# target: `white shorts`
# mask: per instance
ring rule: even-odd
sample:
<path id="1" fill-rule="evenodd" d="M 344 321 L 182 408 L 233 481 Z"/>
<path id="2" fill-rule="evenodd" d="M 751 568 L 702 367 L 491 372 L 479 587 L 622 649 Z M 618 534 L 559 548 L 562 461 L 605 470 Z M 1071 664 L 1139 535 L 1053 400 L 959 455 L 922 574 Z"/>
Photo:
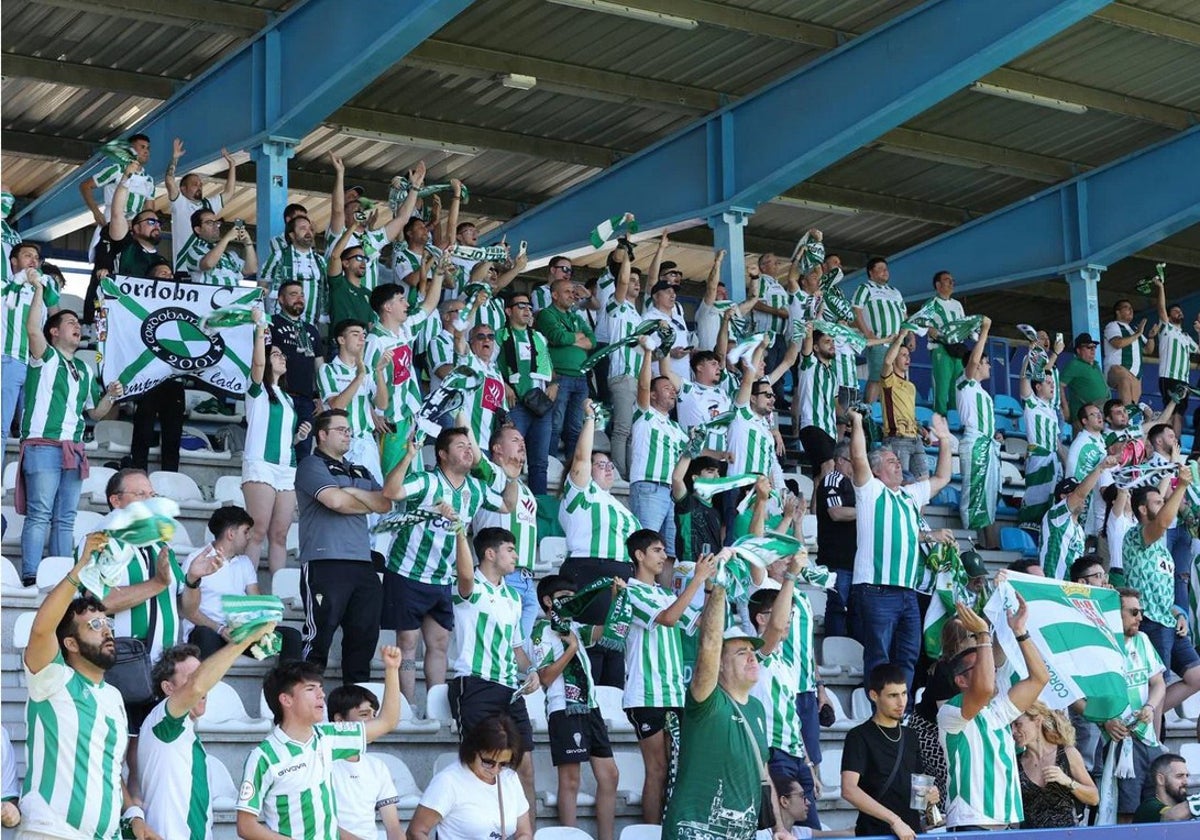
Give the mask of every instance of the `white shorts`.
<path id="1" fill-rule="evenodd" d="M 242 471 L 242 483 L 251 482 L 265 483 L 272 486 L 278 491 L 294 491 L 296 467 L 282 466 L 259 460 L 243 460 Z"/>

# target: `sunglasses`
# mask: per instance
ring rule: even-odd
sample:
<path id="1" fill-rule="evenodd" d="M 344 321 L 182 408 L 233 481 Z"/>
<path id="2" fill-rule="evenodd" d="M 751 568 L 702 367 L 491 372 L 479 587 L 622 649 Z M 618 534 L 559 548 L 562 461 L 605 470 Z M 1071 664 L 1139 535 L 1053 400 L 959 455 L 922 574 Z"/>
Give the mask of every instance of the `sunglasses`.
<path id="1" fill-rule="evenodd" d="M 481 333 L 474 336 L 474 340 L 479 340 L 483 341 L 495 339 L 495 333 Z"/>
<path id="2" fill-rule="evenodd" d="M 111 631 L 115 629 L 115 620 L 106 616 L 99 616 L 91 619 L 85 623 L 87 627 L 93 631 L 100 631 L 105 628 Z"/>

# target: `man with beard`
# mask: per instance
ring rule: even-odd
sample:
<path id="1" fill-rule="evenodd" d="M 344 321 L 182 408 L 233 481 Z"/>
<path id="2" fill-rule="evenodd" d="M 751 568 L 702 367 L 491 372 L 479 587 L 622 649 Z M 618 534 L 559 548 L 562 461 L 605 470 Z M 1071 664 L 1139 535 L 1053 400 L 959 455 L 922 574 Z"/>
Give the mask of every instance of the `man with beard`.
<path id="1" fill-rule="evenodd" d="M 168 262 L 156 251 L 162 235 L 160 219 L 154 209 L 144 209 L 129 217 L 116 213 L 106 228 L 107 236 L 111 243 L 114 256 L 111 274 L 138 277 L 151 277 L 155 266 Z M 129 194 L 131 180 L 141 172 L 141 164 L 135 161 L 127 165 L 118 183 L 112 201 L 123 205 Z"/>
<path id="2" fill-rule="evenodd" d="M 36 837 L 115 837 L 125 823 L 137 839 L 159 838 L 146 824 L 142 809 L 134 805 L 121 780 L 121 761 L 128 743 L 126 714 L 119 689 L 104 682 L 105 673 L 117 660 L 112 621 L 106 614 L 109 608 L 89 594 L 76 597 L 82 587 L 78 575 L 91 562 L 92 554 L 105 548 L 109 537 L 98 532 L 87 537 L 78 564 L 49 592 L 34 618 L 23 660 L 29 697 L 26 706 L 28 764 L 22 801 L 24 833 Z"/>
<path id="3" fill-rule="evenodd" d="M 176 259 L 175 268 L 177 273 L 189 273 L 192 282 L 226 286 L 236 286 L 258 270 L 258 261 L 254 243 L 245 229 L 236 225 L 231 226 L 224 234 L 220 233 L 220 219 L 212 210 L 200 209 L 193 213 L 190 218 L 192 232 Z M 244 259 L 231 251 L 228 246 L 235 241 L 246 250 Z"/>
<path id="4" fill-rule="evenodd" d="M 236 162 L 226 150 L 222 149 L 221 154 L 227 165 L 226 177 L 223 189 L 220 193 L 205 197 L 203 193 L 203 180 L 199 173 L 193 172 L 176 181 L 176 169 L 179 161 L 185 153 L 183 141 L 177 137 L 173 143 L 172 159 L 166 170 L 164 180 L 170 205 L 173 237 L 173 263 L 177 264 L 187 238 L 184 234 L 183 225 L 197 210 L 205 209 L 219 215 L 223 207 L 232 200 L 236 189 Z"/>
<path id="5" fill-rule="evenodd" d="M 288 222 L 285 228 L 286 245 L 273 249 L 259 275 L 260 285 L 279 298 L 279 311 L 286 311 L 282 301 L 284 284 L 294 282 L 299 283 L 302 291 L 300 312 L 288 313 L 290 318 L 315 326 L 325 311 L 324 287 L 327 270 L 327 260 L 313 248 L 315 238 L 312 223 L 307 216 L 297 215 Z M 289 373 L 293 370 L 289 363 Z"/>
<path id="6" fill-rule="evenodd" d="M 289 278 L 282 281 L 278 289 L 278 312 L 272 316 L 270 327 L 270 343 L 283 351 L 287 361 L 285 389 L 292 399 L 298 424 L 311 421 L 320 407 L 315 371 L 325 364 L 320 350 L 321 344 L 320 334 L 315 325 L 304 318 L 307 302 L 304 283 L 300 279 Z M 296 445 L 297 462 L 310 452 L 312 436 Z"/>
<path id="7" fill-rule="evenodd" d="M 1134 816 L 1134 823 L 1144 823 L 1193 820 L 1200 818 L 1200 795 L 1188 796 L 1188 767 L 1185 759 L 1177 754 L 1164 754 L 1154 761 L 1150 769 L 1155 794 L 1141 804 Z"/>

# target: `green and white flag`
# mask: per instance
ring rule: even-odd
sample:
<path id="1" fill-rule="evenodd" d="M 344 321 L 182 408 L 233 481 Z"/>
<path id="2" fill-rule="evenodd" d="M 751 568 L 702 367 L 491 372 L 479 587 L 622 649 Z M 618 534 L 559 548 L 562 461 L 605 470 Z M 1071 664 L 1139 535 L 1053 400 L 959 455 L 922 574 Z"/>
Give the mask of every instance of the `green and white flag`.
<path id="1" fill-rule="evenodd" d="M 968 589 L 969 578 L 962 565 L 958 546 L 938 543 L 925 555 L 925 563 L 935 575 L 931 601 L 926 613 L 923 630 L 924 650 L 931 659 L 937 659 L 942 655 L 941 640 L 942 630 L 947 621 L 956 615 L 955 603 L 966 603 L 978 608 L 975 594 Z"/>
<path id="2" fill-rule="evenodd" d="M 284 607 L 282 599 L 272 595 L 222 595 L 221 602 L 227 627 L 232 641 L 236 643 L 243 641 L 264 625 L 270 623 L 278 624 L 283 619 Z M 263 659 L 278 654 L 281 650 L 281 638 L 278 633 L 272 633 L 253 644 L 247 651 L 257 659 Z"/>
<path id="3" fill-rule="evenodd" d="M 940 330 L 940 341 L 946 344 L 955 344 L 960 343 L 977 334 L 982 329 L 982 315 L 975 315 L 959 320 L 951 321 L 943 325 Z"/>
<path id="4" fill-rule="evenodd" d="M 753 485 L 757 482 L 759 477 L 756 473 L 738 476 L 709 478 L 696 477 L 693 482 L 694 494 L 703 501 L 709 504 L 715 495 L 723 492 Z"/>
<path id="5" fill-rule="evenodd" d="M 998 587 L 985 608 L 985 614 L 995 628 L 997 641 L 1020 678 L 1027 677 L 1027 668 L 1006 616 L 1017 609 L 1016 592 L 1024 598 L 1028 606 L 1027 630 L 1050 671 L 1050 681 L 1039 698 L 1052 709 L 1063 709 L 1077 699 L 1088 698 L 1084 714 L 1089 720 L 1101 722 L 1124 715 L 1129 704 L 1122 639 L 1123 631 L 1120 613 L 1120 596 L 1116 590 L 1009 572 L 1006 581 Z"/>
<path id="6" fill-rule="evenodd" d="M 826 255 L 825 247 L 822 241 L 810 240 L 810 233 L 806 232 L 798 242 L 792 256 L 792 262 L 798 262 L 800 274 L 805 275 L 824 262 Z"/>
<path id="7" fill-rule="evenodd" d="M 212 315 L 220 322 L 244 320 L 240 314 L 232 319 L 230 312 L 243 313 L 262 303 L 262 290 L 258 288 L 217 286 L 209 284 L 146 279 L 118 276 L 102 280 L 101 287 L 106 330 L 100 337 L 104 381 L 120 381 L 124 387 L 124 398 L 140 396 L 171 377 L 190 375 L 232 395 L 245 393 L 252 355 L 254 326 L 249 321 L 217 330 L 205 329 L 204 319 Z"/>
<path id="8" fill-rule="evenodd" d="M 616 235 L 633 234 L 637 233 L 639 228 L 633 213 L 626 212 L 622 215 L 614 216 L 601 222 L 591 231 L 589 238 L 593 247 L 597 249 L 601 248 Z"/>
<path id="9" fill-rule="evenodd" d="M 764 568 L 776 561 L 790 557 L 798 552 L 806 552 L 807 550 L 803 542 L 791 536 L 776 532 L 768 531 L 763 536 L 747 535 L 735 541 L 732 547 L 734 555 L 750 564 Z"/>
<path id="10" fill-rule="evenodd" d="M 121 585 L 127 567 L 138 548 L 171 541 L 180 526 L 176 518 L 180 515 L 180 506 L 174 501 L 165 497 L 155 497 L 134 502 L 123 508 L 113 510 L 103 519 L 96 530 L 107 534 L 110 539 L 103 549 L 92 554 L 90 564 L 81 569 L 79 578 L 84 587 L 102 599 L 109 588 Z"/>
<path id="11" fill-rule="evenodd" d="M 743 358 L 749 359 L 761 343 L 768 347 L 771 345 L 771 336 L 769 332 L 751 334 L 742 339 L 734 346 L 726 351 L 726 365 L 739 366 Z"/>
<path id="12" fill-rule="evenodd" d="M 813 322 L 814 330 L 829 335 L 836 339 L 841 338 L 851 350 L 856 354 L 863 352 L 868 344 L 865 336 L 857 330 L 848 326 L 824 320 L 818 319 Z"/>

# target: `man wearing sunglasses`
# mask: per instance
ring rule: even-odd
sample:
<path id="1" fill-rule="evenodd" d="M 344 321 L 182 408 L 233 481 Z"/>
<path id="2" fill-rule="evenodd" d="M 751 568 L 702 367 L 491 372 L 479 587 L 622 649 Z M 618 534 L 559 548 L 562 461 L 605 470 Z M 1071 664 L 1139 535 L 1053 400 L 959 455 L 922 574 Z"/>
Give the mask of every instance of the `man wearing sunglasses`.
<path id="1" fill-rule="evenodd" d="M 107 238 L 111 241 L 113 257 L 111 274 L 138 277 L 151 277 L 155 266 L 169 263 L 157 250 L 162 237 L 161 222 L 154 209 L 143 209 L 129 217 L 123 214 L 115 214 L 106 229 Z M 130 181 L 141 173 L 141 164 L 134 161 L 127 165 L 117 185 L 113 200 L 117 205 L 124 205 L 130 186 Z"/>
<path id="2" fill-rule="evenodd" d="M 90 594 L 81 594 L 80 571 L 91 563 L 92 554 L 103 550 L 109 538 L 100 532 L 88 535 L 75 568 L 49 592 L 35 616 L 23 657 L 28 696 L 27 708 L 28 744 L 27 790 L 22 798 L 23 830 L 35 836 L 71 837 L 76 836 L 115 837 L 125 823 L 137 839 L 158 838 L 122 783 L 122 762 L 128 743 L 126 715 L 120 690 L 104 681 L 106 672 L 117 660 L 113 621 L 105 615 L 109 608 Z"/>

